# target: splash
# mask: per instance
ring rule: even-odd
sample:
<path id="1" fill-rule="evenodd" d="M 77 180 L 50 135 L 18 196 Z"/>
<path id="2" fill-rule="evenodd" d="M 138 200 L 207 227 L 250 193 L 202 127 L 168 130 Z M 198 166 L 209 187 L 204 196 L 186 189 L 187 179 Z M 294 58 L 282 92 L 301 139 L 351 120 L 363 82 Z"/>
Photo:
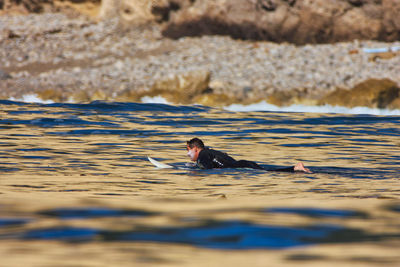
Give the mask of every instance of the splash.
<path id="1" fill-rule="evenodd" d="M 265 101 L 260 102 L 255 104 L 246 105 L 238 104 L 233 104 L 224 108 L 225 110 L 237 112 L 267 111 L 280 112 L 290 112 L 313 113 L 331 113 L 354 114 L 379 115 L 386 115 L 393 116 L 400 115 L 400 110 L 394 110 L 362 107 L 346 108 L 348 107 L 326 105 L 322 106 L 316 106 L 294 105 L 284 107 L 280 107 L 270 104 Z"/>
<path id="2" fill-rule="evenodd" d="M 172 104 L 170 103 L 166 100 L 166 99 L 161 96 L 149 97 L 151 96 L 145 96 L 141 98 L 141 102 L 144 103 L 161 104 Z"/>
<path id="3" fill-rule="evenodd" d="M 20 102 L 33 103 L 49 104 L 53 104 L 55 102 L 51 100 L 44 100 L 39 97 L 35 94 L 26 94 L 28 95 L 24 95 L 20 98 L 16 98 L 12 97 L 8 100 Z"/>

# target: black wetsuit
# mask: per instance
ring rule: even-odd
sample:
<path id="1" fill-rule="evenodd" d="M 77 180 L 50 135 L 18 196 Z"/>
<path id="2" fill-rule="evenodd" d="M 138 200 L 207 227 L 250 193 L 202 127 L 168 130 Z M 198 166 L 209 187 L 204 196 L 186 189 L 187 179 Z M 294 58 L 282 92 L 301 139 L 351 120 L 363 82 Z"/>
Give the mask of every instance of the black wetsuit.
<path id="1" fill-rule="evenodd" d="M 196 164 L 202 169 L 223 168 L 246 168 L 259 169 L 271 171 L 294 172 L 294 167 L 283 168 L 273 169 L 267 169 L 262 167 L 253 161 L 241 160 L 238 161 L 234 159 L 227 154 L 220 151 L 215 150 L 207 148 L 200 151 Z"/>

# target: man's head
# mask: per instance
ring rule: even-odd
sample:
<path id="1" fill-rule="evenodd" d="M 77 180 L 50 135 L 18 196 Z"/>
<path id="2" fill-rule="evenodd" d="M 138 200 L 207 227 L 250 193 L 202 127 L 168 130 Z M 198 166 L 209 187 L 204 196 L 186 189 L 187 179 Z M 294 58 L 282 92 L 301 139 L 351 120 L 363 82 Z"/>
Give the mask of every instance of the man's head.
<path id="1" fill-rule="evenodd" d="M 204 143 L 198 138 L 194 138 L 188 141 L 187 142 L 187 149 L 188 153 L 187 154 L 190 158 L 193 161 L 197 161 L 200 151 L 204 149 Z"/>

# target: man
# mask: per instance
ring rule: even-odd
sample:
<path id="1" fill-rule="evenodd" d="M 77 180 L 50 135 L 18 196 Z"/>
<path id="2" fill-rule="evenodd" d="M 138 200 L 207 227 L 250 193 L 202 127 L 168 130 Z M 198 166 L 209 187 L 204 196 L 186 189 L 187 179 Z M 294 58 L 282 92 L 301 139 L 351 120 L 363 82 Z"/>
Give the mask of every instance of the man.
<path id="1" fill-rule="evenodd" d="M 270 171 L 292 172 L 299 171 L 308 173 L 312 173 L 309 169 L 304 167 L 303 163 L 299 162 L 294 166 L 285 168 L 271 169 L 266 169 L 262 167 L 253 161 L 241 160 L 238 161 L 234 159 L 227 154 L 216 150 L 210 149 L 205 147 L 203 142 L 198 138 L 193 138 L 187 142 L 187 154 L 191 160 L 196 162 L 197 166 L 202 169 L 223 168 L 247 168 L 260 169 Z"/>

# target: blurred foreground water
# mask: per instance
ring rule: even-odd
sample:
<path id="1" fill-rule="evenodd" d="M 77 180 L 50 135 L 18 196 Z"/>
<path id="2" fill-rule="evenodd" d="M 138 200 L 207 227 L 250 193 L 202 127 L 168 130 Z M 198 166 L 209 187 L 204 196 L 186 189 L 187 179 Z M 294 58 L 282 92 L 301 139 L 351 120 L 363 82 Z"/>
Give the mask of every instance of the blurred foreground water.
<path id="1" fill-rule="evenodd" d="M 158 104 L 94 102 L 90 104 L 33 104 L 0 100 L 0 266 L 222 266 L 301 266 L 398 266 L 400 262 L 400 187 L 399 180 L 400 116 L 273 112 L 263 111 L 241 112 L 197 106 L 177 106 Z M 184 141 L 198 136 L 209 146 L 226 152 L 238 159 L 254 160 L 265 166 L 290 166 L 302 160 L 314 173 L 281 173 L 244 169 L 205 170 L 181 169 L 188 162 Z M 147 161 L 146 156 L 174 165 L 177 169 L 157 169 Z"/>

